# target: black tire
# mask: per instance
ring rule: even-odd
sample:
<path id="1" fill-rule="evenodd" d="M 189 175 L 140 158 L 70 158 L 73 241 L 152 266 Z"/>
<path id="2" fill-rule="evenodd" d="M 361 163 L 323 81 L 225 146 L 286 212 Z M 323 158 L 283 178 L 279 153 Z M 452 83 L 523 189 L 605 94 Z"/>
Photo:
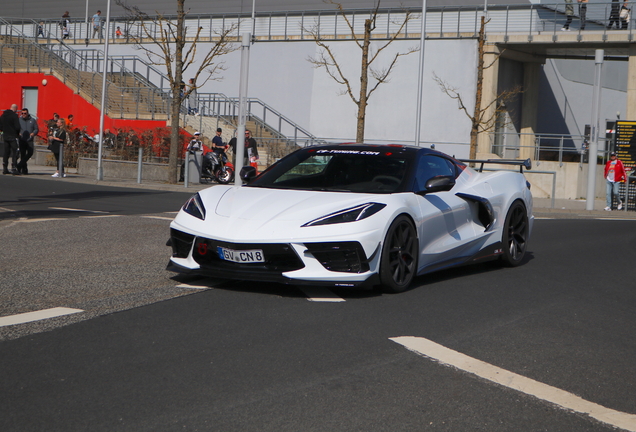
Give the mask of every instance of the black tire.
<path id="1" fill-rule="evenodd" d="M 515 201 L 508 211 L 505 221 L 502 238 L 503 254 L 501 258 L 504 265 L 512 267 L 520 265 L 526 253 L 529 226 L 526 208 L 520 201 Z"/>
<path id="2" fill-rule="evenodd" d="M 382 248 L 382 253 L 380 267 L 380 280 L 382 285 L 383 291 L 391 293 L 397 293 L 405 291 L 411 284 L 417 273 L 417 268 L 419 249 L 419 243 L 414 225 L 408 217 L 402 215 L 395 219 L 389 228 L 384 242 Z"/>
<path id="3" fill-rule="evenodd" d="M 234 173 L 233 169 L 226 167 L 224 172 L 220 169 L 216 171 L 215 175 L 217 179 L 217 181 L 221 184 L 226 184 L 232 181 L 234 177 L 233 175 Z"/>

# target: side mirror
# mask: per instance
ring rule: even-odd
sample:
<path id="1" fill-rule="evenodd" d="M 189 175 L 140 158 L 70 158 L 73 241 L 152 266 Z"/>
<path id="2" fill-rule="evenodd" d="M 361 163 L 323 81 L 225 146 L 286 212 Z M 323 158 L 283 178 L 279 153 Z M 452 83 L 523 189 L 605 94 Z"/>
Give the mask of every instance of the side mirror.
<path id="1" fill-rule="evenodd" d="M 251 180 L 256 177 L 256 168 L 252 166 L 243 166 L 239 174 L 240 177 L 242 181 L 248 182 Z"/>
<path id="2" fill-rule="evenodd" d="M 418 194 L 425 195 L 423 194 L 438 192 L 446 191 L 450 191 L 454 187 L 456 183 L 454 177 L 450 176 L 436 176 L 431 178 L 426 182 L 424 191 L 419 191 Z"/>

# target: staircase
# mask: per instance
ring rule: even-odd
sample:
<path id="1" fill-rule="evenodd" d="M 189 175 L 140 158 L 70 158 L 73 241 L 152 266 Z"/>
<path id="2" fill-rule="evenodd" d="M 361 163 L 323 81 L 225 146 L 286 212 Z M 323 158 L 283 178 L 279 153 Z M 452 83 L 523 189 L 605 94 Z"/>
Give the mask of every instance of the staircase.
<path id="1" fill-rule="evenodd" d="M 0 23 L 10 28 L 11 36 L 0 36 L 0 72 L 37 72 L 53 75 L 88 102 L 101 109 L 102 83 L 102 71 L 106 65 L 106 111 L 111 118 L 128 119 L 168 120 L 170 105 L 169 80 L 161 72 L 137 57 L 109 56 L 108 64 L 104 65 L 104 54 L 98 50 L 71 49 L 62 42 L 51 44 L 34 43 L 33 38 L 25 37 L 21 32 L 0 17 Z M 259 166 L 265 167 L 304 145 L 317 142 L 315 137 L 261 101 L 253 98 L 248 100 L 248 120 L 246 125 L 259 145 Z M 191 131 L 200 130 L 205 137 L 213 138 L 217 127 L 223 127 L 223 140 L 229 142 L 237 126 L 238 100 L 221 94 L 198 94 L 200 116 L 183 115 L 182 125 Z M 259 110 L 260 116 L 254 115 L 253 105 Z M 268 123 L 265 118 L 269 121 L 274 120 L 278 127 Z"/>
<path id="2" fill-rule="evenodd" d="M 101 109 L 102 83 L 102 75 L 73 57 L 73 50 L 66 47 L 65 56 L 59 55 L 59 47 L 54 51 L 45 45 L 38 45 L 23 37 L 9 36 L 0 36 L 0 72 L 27 73 L 45 73 L 56 77 L 77 94 L 84 98 L 88 102 Z M 111 118 L 127 119 L 168 120 L 169 99 L 163 92 L 147 83 L 132 73 L 120 70 L 116 73 L 107 73 L 106 79 L 107 103 L 105 110 Z"/>

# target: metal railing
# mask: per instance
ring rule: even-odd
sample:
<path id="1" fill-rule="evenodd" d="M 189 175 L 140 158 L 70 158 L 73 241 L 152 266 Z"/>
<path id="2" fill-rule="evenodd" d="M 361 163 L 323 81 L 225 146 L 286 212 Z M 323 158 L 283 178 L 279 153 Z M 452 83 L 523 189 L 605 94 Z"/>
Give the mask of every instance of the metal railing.
<path id="1" fill-rule="evenodd" d="M 345 40 L 352 37 L 348 25 L 336 9 L 328 11 L 323 10 L 296 12 L 292 11 L 282 12 L 256 13 L 253 34 L 258 41 L 312 40 L 308 30 L 319 25 L 321 37 L 327 40 Z M 502 5 L 489 5 L 487 32 L 503 34 L 505 38 L 512 35 L 526 34 L 530 36 L 540 34 L 555 34 L 560 31 L 567 19 L 569 6 L 563 1 L 553 3 Z M 477 36 L 482 15 L 484 14 L 483 5 L 470 6 L 444 6 L 427 8 L 426 22 L 427 38 L 468 38 Z M 217 29 L 228 28 L 233 25 L 237 27 L 235 35 L 237 42 L 247 26 L 252 26 L 249 14 L 188 14 L 186 22 L 186 37 L 191 38 L 196 35 L 197 29 L 201 28 L 200 36 L 205 40 L 215 39 Z M 398 38 L 403 39 L 419 39 L 421 26 L 421 8 L 382 8 L 379 13 L 374 39 L 389 39 L 398 29 L 407 9 L 414 15 Z M 114 17 L 111 21 L 108 37 L 115 42 L 123 42 L 146 37 L 146 29 L 152 35 L 159 35 L 159 26 L 154 21 L 137 22 L 125 17 Z M 42 21 L 44 29 L 42 37 L 48 41 L 63 39 L 59 19 L 31 19 L 13 18 L 6 20 L 13 28 L 32 38 L 38 37 L 37 24 Z M 606 32 L 612 16 L 618 20 L 618 14 L 613 14 L 613 6 L 619 7 L 622 2 L 613 4 L 608 0 L 601 2 L 588 2 L 586 9 L 586 30 L 599 30 Z M 70 40 L 77 44 L 91 38 L 93 28 L 82 19 L 76 20 L 70 19 Z M 363 33 L 364 20 L 369 17 L 370 9 L 346 10 L 346 15 L 358 35 Z M 572 2 L 572 30 L 581 30 L 580 11 L 577 1 Z M 629 19 L 624 30 L 631 35 L 634 31 L 633 19 Z M 0 23 L 0 34 L 7 34 L 6 23 Z M 176 16 L 163 16 L 168 20 L 176 23 Z M 118 26 L 124 34 L 119 38 L 115 33 Z M 634 2 L 628 2 L 629 7 L 633 10 Z"/>
<path id="2" fill-rule="evenodd" d="M 101 62 L 91 64 L 74 50 L 64 44 L 46 45 L 36 43 L 23 35 L 0 17 L 0 24 L 13 28 L 12 34 L 19 33 L 15 36 L 2 36 L 4 43 L 0 45 L 0 72 L 36 72 L 53 74 L 92 104 L 101 103 L 101 75 L 104 67 L 103 54 Z M 109 59 L 106 84 L 107 98 L 106 112 L 112 117 L 154 119 L 159 115 L 166 118 L 168 105 L 164 94 L 149 82 L 143 82 L 130 72 L 126 74 L 132 78 L 133 82 L 121 78 L 125 70 L 118 64 L 117 59 Z"/>

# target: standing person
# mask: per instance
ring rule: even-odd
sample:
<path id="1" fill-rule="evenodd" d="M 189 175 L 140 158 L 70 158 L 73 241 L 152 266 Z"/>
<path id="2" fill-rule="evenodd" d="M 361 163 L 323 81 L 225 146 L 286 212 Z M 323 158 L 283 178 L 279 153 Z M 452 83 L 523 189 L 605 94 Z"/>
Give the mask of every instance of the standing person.
<path id="1" fill-rule="evenodd" d="M 191 78 L 188 85 L 189 89 L 188 102 L 188 114 L 193 115 L 191 114 L 198 115 L 198 109 L 197 90 L 196 85 L 193 78 Z"/>
<path id="2" fill-rule="evenodd" d="M 63 167 L 63 162 L 62 165 L 62 170 L 61 174 L 59 169 L 60 163 L 60 149 L 64 144 L 67 136 L 65 123 L 63 119 L 58 119 L 56 127 L 53 131 L 52 135 L 48 137 L 49 144 L 49 148 L 53 153 L 55 157 L 56 161 L 56 171 L 51 177 L 66 177 Z"/>
<path id="3" fill-rule="evenodd" d="M 259 159 L 256 140 L 251 137 L 251 131 L 246 129 L 245 134 L 245 146 L 243 160 L 243 166 L 249 166 L 250 162 L 254 162 Z M 236 147 L 237 139 L 234 137 L 230 140 L 229 145 L 233 151 L 234 156 L 233 157 L 234 163 L 236 163 Z"/>
<path id="4" fill-rule="evenodd" d="M 572 0 L 565 0 L 566 5 L 565 8 L 566 21 L 564 25 L 561 30 L 564 31 L 568 31 L 571 29 L 569 28 L 573 18 L 574 8 L 572 4 Z"/>
<path id="5" fill-rule="evenodd" d="M 49 135 L 52 133 L 52 128 L 53 130 L 56 126 L 59 119 L 60 118 L 58 113 L 54 113 L 52 118 L 51 119 L 47 121 L 47 127 L 49 130 L 48 136 Z"/>
<path id="6" fill-rule="evenodd" d="M 629 1 L 625 1 L 621 7 L 620 13 L 621 29 L 627 29 L 629 25 L 630 17 L 630 9 L 628 5 Z"/>
<path id="7" fill-rule="evenodd" d="M 66 120 L 66 130 L 68 131 L 72 131 L 74 125 L 73 124 L 74 116 L 73 114 L 69 114 Z"/>
<path id="8" fill-rule="evenodd" d="M 36 41 L 40 36 L 43 37 L 44 37 L 44 22 L 42 21 L 38 23 L 37 28 Z"/>
<path id="9" fill-rule="evenodd" d="M 615 23 L 617 29 L 619 29 L 619 25 L 620 19 L 619 20 L 620 9 L 619 0 L 612 0 L 611 8 L 610 12 L 609 21 L 607 28 L 608 29 L 612 29 Z"/>
<path id="10" fill-rule="evenodd" d="M 3 174 L 7 174 L 20 175 L 17 169 L 18 145 L 18 140 L 20 129 L 20 124 L 17 112 L 17 104 L 12 104 L 10 109 L 5 110 L 0 117 L 0 129 L 3 133 L 2 138 L 4 142 L 3 169 Z M 8 163 L 10 156 L 12 163 L 12 171 L 8 171 Z"/>
<path id="11" fill-rule="evenodd" d="M 579 4 L 580 29 L 581 30 L 585 30 L 586 20 L 587 6 L 588 0 L 577 0 Z"/>
<path id="12" fill-rule="evenodd" d="M 34 153 L 34 138 L 39 132 L 37 121 L 32 117 L 31 117 L 27 108 L 23 108 L 21 111 L 20 124 L 21 127 L 19 140 L 20 160 L 17 169 L 22 174 L 28 174 L 28 168 L 27 163 L 28 161 Z"/>
<path id="13" fill-rule="evenodd" d="M 103 39 L 102 29 L 101 14 L 101 10 L 98 10 L 92 17 L 93 32 L 92 37 L 94 39 L 97 32 L 99 39 Z"/>
<path id="14" fill-rule="evenodd" d="M 70 16 L 68 11 L 66 11 L 63 15 L 61 20 L 60 22 L 60 26 L 62 29 L 63 39 L 65 39 L 69 38 L 70 20 Z"/>
<path id="15" fill-rule="evenodd" d="M 619 184 L 627 179 L 623 163 L 618 159 L 615 152 L 610 152 L 610 158 L 605 166 L 604 172 L 604 176 L 606 180 L 606 204 L 605 211 L 611 211 L 612 201 L 612 194 L 617 197 L 618 205 L 617 210 L 622 210 L 622 202 L 619 193 Z"/>

